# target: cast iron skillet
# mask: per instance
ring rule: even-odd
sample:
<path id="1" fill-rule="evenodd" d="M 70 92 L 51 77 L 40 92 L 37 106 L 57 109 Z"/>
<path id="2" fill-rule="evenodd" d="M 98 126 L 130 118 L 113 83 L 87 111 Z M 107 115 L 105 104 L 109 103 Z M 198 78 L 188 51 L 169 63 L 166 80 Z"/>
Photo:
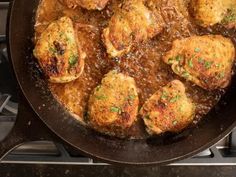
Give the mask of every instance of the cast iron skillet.
<path id="1" fill-rule="evenodd" d="M 134 165 L 157 164 L 165 164 L 169 163 L 192 156 L 205 149 L 211 146 L 219 140 L 224 137 L 233 129 L 236 124 L 236 77 L 233 78 L 232 83 L 225 96 L 221 100 L 217 106 L 213 108 L 211 112 L 199 123 L 197 127 L 186 131 L 178 135 L 161 137 L 152 139 L 140 140 L 125 140 L 104 136 L 87 129 L 76 122 L 63 107 L 59 105 L 48 90 L 47 85 L 41 76 L 33 66 L 32 47 L 33 49 L 32 39 L 34 31 L 34 18 L 39 0 L 15 0 L 12 4 L 10 14 L 9 12 L 8 31 L 9 53 L 11 58 L 12 66 L 21 89 L 24 95 L 35 112 L 44 123 L 57 135 L 66 142 L 75 147 L 82 152 L 91 157 L 96 158 L 109 163 L 127 164 Z"/>

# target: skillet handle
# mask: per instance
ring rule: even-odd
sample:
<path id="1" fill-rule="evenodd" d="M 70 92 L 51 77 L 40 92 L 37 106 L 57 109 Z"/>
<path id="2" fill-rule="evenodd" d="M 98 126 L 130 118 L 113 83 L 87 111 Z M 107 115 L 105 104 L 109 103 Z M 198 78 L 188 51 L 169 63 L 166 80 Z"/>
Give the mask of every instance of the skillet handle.
<path id="1" fill-rule="evenodd" d="M 14 126 L 11 131 L 5 139 L 1 142 L 0 143 L 0 161 L 10 152 L 15 148 L 23 143 L 31 141 L 47 140 L 49 141 L 55 138 L 50 131 L 46 126 L 38 117 L 34 112 L 24 97 L 25 96 L 20 96 L 20 98 L 17 118 Z"/>

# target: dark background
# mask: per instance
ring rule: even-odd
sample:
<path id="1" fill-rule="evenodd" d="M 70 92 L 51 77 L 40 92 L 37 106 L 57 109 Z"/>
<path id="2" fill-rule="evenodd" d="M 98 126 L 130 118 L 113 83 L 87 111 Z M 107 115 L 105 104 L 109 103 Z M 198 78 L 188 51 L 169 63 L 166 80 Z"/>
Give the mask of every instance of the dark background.
<path id="1" fill-rule="evenodd" d="M 112 176 L 125 177 L 183 177 L 236 177 L 236 166 L 180 166 L 148 167 L 125 167 L 103 166 L 84 166 L 62 165 L 34 165 L 0 164 L 0 176 L 3 177 L 60 177 L 64 176 L 77 177 L 108 177 Z"/>

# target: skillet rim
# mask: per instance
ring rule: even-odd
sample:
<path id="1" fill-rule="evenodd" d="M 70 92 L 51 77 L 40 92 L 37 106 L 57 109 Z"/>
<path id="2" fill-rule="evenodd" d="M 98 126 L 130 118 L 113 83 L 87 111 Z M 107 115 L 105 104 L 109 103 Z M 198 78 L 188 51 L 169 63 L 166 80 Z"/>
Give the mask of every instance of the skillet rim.
<path id="1" fill-rule="evenodd" d="M 144 162 L 140 162 L 126 161 L 110 159 L 94 154 L 91 152 L 87 151 L 87 150 L 77 146 L 61 135 L 50 125 L 44 120 L 33 104 L 30 99 L 27 95 L 27 90 L 22 82 L 21 83 L 20 77 L 17 73 L 15 64 L 13 59 L 12 58 L 13 49 L 12 48 L 12 43 L 14 40 L 12 38 L 12 30 L 14 27 L 13 23 L 14 19 L 13 18 L 13 14 L 15 13 L 14 9 L 18 7 L 16 7 L 16 3 L 14 0 L 10 2 L 8 14 L 7 27 L 6 29 L 7 33 L 7 42 L 8 52 L 10 60 L 11 65 L 18 83 L 21 90 L 28 103 L 32 109 L 40 119 L 50 130 L 64 141 L 77 149 L 86 155 L 90 157 L 98 159 L 109 163 L 127 165 L 163 165 L 167 164 L 190 157 L 208 148 L 216 143 L 221 139 L 228 135 L 235 126 L 236 124 L 236 120 L 234 120 L 233 124 L 227 128 L 216 137 L 212 139 L 207 143 L 200 147 L 192 151 L 180 156 L 164 160 Z"/>

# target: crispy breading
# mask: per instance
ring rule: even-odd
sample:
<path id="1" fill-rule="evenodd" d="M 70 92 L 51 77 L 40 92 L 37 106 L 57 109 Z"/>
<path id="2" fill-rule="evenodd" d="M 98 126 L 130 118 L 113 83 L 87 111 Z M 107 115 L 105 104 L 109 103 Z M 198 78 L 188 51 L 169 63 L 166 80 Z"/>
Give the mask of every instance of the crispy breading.
<path id="1" fill-rule="evenodd" d="M 174 41 L 172 45 L 172 49 L 165 54 L 163 58 L 164 62 L 171 65 L 173 72 L 182 77 L 205 89 L 210 90 L 218 89 L 227 87 L 231 79 L 231 72 L 235 57 L 235 49 L 233 44 L 231 40 L 220 35 L 205 35 L 203 36 L 194 36 L 187 38 Z"/>
<path id="2" fill-rule="evenodd" d="M 145 123 L 147 130 L 149 134 L 160 134 L 166 132 L 172 132 L 176 133 L 181 131 L 189 125 L 193 120 L 195 113 L 195 107 L 191 100 L 187 97 L 185 91 L 185 87 L 182 82 L 178 80 L 174 80 L 170 82 L 170 83 L 163 87 L 151 96 L 144 104 L 140 111 L 140 113 Z"/>
<path id="3" fill-rule="evenodd" d="M 77 37 L 76 31 L 74 28 L 72 21 L 69 17 L 63 17 L 51 23 L 41 35 L 36 43 L 34 51 L 34 55 L 37 59 L 45 74 L 48 78 L 50 82 L 59 83 L 63 83 L 72 81 L 79 77 L 83 71 L 85 54 L 82 50 Z"/>
<path id="4" fill-rule="evenodd" d="M 136 119 L 138 108 L 139 101 L 135 82 L 133 78 L 118 72 L 114 70 L 109 72 L 102 80 L 101 85 L 97 86 L 94 90 L 90 97 L 88 107 L 88 113 L 89 125 L 98 131 L 106 134 L 115 135 L 118 133 L 120 134 L 132 125 Z"/>

